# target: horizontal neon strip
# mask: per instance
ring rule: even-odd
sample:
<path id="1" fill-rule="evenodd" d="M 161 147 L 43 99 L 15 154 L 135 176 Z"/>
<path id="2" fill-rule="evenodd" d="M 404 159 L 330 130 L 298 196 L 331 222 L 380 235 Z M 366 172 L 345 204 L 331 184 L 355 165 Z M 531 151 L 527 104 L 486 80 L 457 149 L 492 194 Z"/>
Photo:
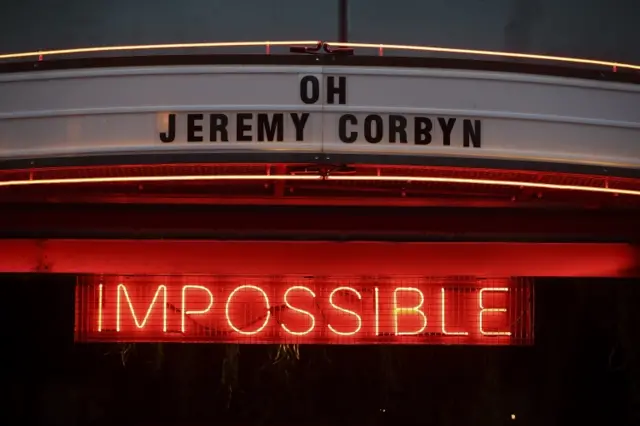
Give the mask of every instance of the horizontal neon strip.
<path id="1" fill-rule="evenodd" d="M 497 51 L 450 48 L 431 46 L 401 45 L 389 44 L 354 43 L 328 42 L 329 45 L 335 47 L 366 48 L 389 50 L 405 50 L 431 52 L 450 53 L 469 55 L 496 56 L 525 59 L 546 60 L 552 61 L 584 64 L 640 70 L 640 65 L 617 62 L 596 60 L 590 59 L 569 57 L 545 55 L 520 53 Z"/>
<path id="2" fill-rule="evenodd" d="M 521 187 L 526 188 L 576 191 L 640 196 L 640 190 L 620 189 L 604 187 L 556 184 L 520 181 L 467 178 L 412 176 L 333 176 L 307 175 L 177 175 L 175 176 L 142 176 L 53 179 L 13 180 L 0 182 L 0 187 L 39 185 L 64 184 L 103 183 L 150 182 L 203 181 L 230 181 L 234 180 L 253 181 L 287 180 L 306 181 L 322 180 L 339 181 L 388 182 L 410 182 L 443 183 L 500 186 Z"/>
<path id="3" fill-rule="evenodd" d="M 0 59 L 10 59 L 35 56 L 47 56 L 71 54 L 119 51 L 144 50 L 178 49 L 207 48 L 239 47 L 272 46 L 316 45 L 319 41 L 250 41 L 248 42 L 213 42 L 191 43 L 160 44 L 138 45 L 128 45 L 80 48 L 55 50 L 34 51 L 0 55 Z"/>
<path id="4" fill-rule="evenodd" d="M 337 47 L 366 48 L 388 50 L 401 50 L 450 53 L 468 55 L 476 55 L 552 61 L 593 65 L 624 69 L 640 70 L 640 65 L 618 62 L 581 58 L 498 51 L 450 48 L 433 46 L 359 43 L 327 42 L 327 45 Z M 73 49 L 47 50 L 4 54 L 0 54 L 0 59 L 14 59 L 18 58 L 61 55 L 83 53 L 143 50 L 178 49 L 235 47 L 276 46 L 317 45 L 319 41 L 251 41 L 247 42 L 213 42 L 191 43 L 130 45 L 77 48 Z"/>
<path id="5" fill-rule="evenodd" d="M 175 176 L 146 176 L 112 177 L 79 178 L 59 179 L 47 179 L 25 180 L 0 181 L 0 187 L 36 185 L 59 184 L 105 183 L 142 182 L 159 182 L 182 181 L 215 181 L 238 180 L 252 180 L 256 181 L 263 180 L 320 180 L 321 176 L 309 175 L 177 175 Z"/>
<path id="6" fill-rule="evenodd" d="M 470 178 L 430 177 L 390 176 L 332 176 L 329 180 L 356 181 L 376 181 L 399 182 L 416 182 L 472 184 L 485 185 L 522 187 L 538 189 L 547 189 L 591 192 L 617 194 L 632 195 L 636 196 L 640 195 L 640 190 L 632 190 L 587 186 L 554 184 L 518 181 L 502 180 L 494 180 Z"/>

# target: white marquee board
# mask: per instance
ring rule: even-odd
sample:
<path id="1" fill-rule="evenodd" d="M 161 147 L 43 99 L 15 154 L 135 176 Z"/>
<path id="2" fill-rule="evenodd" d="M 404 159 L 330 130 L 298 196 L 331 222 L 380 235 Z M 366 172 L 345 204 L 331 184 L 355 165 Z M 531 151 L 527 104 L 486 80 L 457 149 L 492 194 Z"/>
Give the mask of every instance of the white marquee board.
<path id="1" fill-rule="evenodd" d="M 640 89 L 638 85 L 508 73 L 431 69 L 299 66 L 168 66 L 160 67 L 87 69 L 0 74 L 0 159 L 24 159 L 45 157 L 176 152 L 281 152 L 348 153 L 498 159 L 635 168 L 640 167 Z"/>

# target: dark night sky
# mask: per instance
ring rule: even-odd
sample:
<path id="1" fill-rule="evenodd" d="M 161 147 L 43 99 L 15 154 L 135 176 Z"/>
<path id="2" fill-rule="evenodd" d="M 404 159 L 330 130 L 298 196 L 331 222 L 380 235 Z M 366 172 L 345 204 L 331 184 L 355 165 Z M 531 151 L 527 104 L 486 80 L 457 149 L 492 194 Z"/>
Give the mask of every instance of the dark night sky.
<path id="1" fill-rule="evenodd" d="M 299 361 L 285 359 L 274 363 L 277 346 L 240 346 L 237 358 L 228 358 L 238 347 L 226 345 L 134 345 L 123 367 L 120 345 L 73 344 L 74 276 L 6 276 L 2 276 L 5 293 L 5 321 L 11 325 L 4 340 L 3 384 L 9 396 L 4 413 L 13 417 L 11 424 L 124 424 L 147 425 L 256 424 L 283 425 L 287 424 L 502 425 L 606 424 L 617 425 L 638 424 L 640 412 L 639 313 L 640 285 L 614 280 L 538 280 L 536 284 L 536 344 L 532 347 L 367 347 L 301 346 Z"/>

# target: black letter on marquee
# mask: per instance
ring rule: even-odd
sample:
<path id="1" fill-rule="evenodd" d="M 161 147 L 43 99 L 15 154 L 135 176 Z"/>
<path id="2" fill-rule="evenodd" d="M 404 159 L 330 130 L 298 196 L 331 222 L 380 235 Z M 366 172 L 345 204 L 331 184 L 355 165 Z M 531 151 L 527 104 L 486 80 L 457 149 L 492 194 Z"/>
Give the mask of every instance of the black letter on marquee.
<path id="1" fill-rule="evenodd" d="M 265 133 L 267 141 L 275 141 L 282 142 L 284 138 L 284 133 L 283 129 L 284 125 L 284 113 L 274 113 L 271 124 L 269 121 L 269 115 L 265 113 L 261 113 L 257 115 L 258 134 L 257 142 L 265 142 Z"/>
<path id="2" fill-rule="evenodd" d="M 393 143 L 397 142 L 396 134 L 399 134 L 399 143 L 407 143 L 407 134 L 406 129 L 407 125 L 407 121 L 406 117 L 399 115 L 389 115 L 389 126 L 390 138 L 389 142 Z"/>
<path id="3" fill-rule="evenodd" d="M 319 101 L 320 93 L 320 89 L 319 80 L 314 76 L 304 76 L 300 81 L 300 97 L 304 104 L 314 104 Z M 311 93 L 309 96 L 308 89 L 309 84 L 311 84 Z"/>
<path id="4" fill-rule="evenodd" d="M 451 146 L 451 135 L 456 119 L 452 118 L 445 120 L 446 119 L 438 116 L 438 122 L 442 130 L 443 134 L 443 146 Z"/>
<path id="5" fill-rule="evenodd" d="M 364 130 L 365 140 L 370 143 L 378 143 L 382 140 L 383 136 L 383 120 L 379 115 L 371 114 L 366 117 L 364 123 Z M 373 127 L 373 126 L 375 126 L 375 131 Z"/>
<path id="6" fill-rule="evenodd" d="M 309 113 L 301 113 L 299 116 L 298 113 L 290 113 L 291 118 L 296 129 L 296 141 L 304 141 L 304 131 L 307 121 L 309 117 Z"/>
<path id="7" fill-rule="evenodd" d="M 463 122 L 463 143 L 464 147 L 470 147 L 470 141 L 474 148 L 481 148 L 481 120 L 474 120 L 474 126 L 472 127 L 471 120 L 465 119 Z"/>
<path id="8" fill-rule="evenodd" d="M 245 134 L 245 132 L 251 132 L 251 123 L 245 123 L 245 120 L 251 120 L 253 114 L 249 113 L 237 113 L 237 119 L 236 140 L 240 142 L 251 142 L 251 134 Z"/>
<path id="9" fill-rule="evenodd" d="M 430 133 L 432 129 L 432 121 L 426 117 L 421 117 L 419 116 L 414 118 L 414 144 L 419 145 L 427 145 L 431 143 L 432 137 Z"/>
<path id="10" fill-rule="evenodd" d="M 175 130 L 176 120 L 176 114 L 168 114 L 168 131 L 159 133 L 160 140 L 165 143 L 169 143 L 175 141 L 176 128 Z"/>
<path id="11" fill-rule="evenodd" d="M 228 123 L 228 117 L 224 114 L 210 114 L 210 136 L 209 140 L 212 142 L 217 142 L 217 136 L 219 132 L 221 136 L 221 142 L 228 142 L 228 133 L 227 129 Z"/>
<path id="12" fill-rule="evenodd" d="M 201 134 L 196 135 L 196 132 L 201 132 L 203 128 L 199 123 L 203 118 L 203 114 L 187 114 L 187 142 L 202 142 L 203 138 Z"/>
<path id="13" fill-rule="evenodd" d="M 338 77 L 338 84 L 336 87 L 335 77 L 330 75 L 327 79 L 327 104 L 335 104 L 334 96 L 338 93 L 338 104 L 342 105 L 346 104 L 346 77 L 342 76 Z"/>
<path id="14" fill-rule="evenodd" d="M 351 124 L 357 125 L 357 119 L 354 115 L 350 114 L 346 114 L 341 116 L 340 115 L 338 127 L 339 138 L 342 142 L 347 143 L 352 143 L 356 141 L 358 136 L 357 132 L 353 131 L 347 135 L 347 121 Z"/>

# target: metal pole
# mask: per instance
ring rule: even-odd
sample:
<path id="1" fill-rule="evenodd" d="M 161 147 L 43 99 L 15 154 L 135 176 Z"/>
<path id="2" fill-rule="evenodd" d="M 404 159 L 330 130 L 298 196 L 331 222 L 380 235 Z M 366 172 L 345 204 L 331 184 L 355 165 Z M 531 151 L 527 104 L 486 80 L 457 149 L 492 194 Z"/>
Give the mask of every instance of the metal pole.
<path id="1" fill-rule="evenodd" d="M 348 0 L 338 0 L 339 5 L 338 10 L 338 30 L 339 28 L 338 41 L 341 42 L 348 42 Z"/>

